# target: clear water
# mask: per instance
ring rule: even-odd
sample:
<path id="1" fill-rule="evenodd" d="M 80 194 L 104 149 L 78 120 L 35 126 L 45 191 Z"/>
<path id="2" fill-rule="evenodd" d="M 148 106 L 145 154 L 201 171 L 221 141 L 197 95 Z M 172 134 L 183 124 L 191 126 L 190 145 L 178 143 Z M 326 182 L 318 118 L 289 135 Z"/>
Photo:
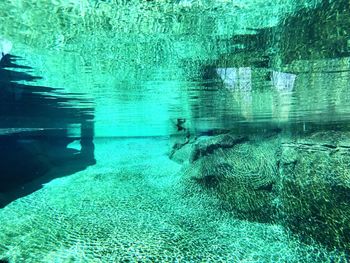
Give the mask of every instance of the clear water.
<path id="1" fill-rule="evenodd" d="M 350 163 L 348 159 L 350 107 L 350 3 L 344 0 L 283 0 L 278 1 L 246 0 L 104 0 L 31 0 L 27 1 L 3 0 L 0 4 L 0 152 L 0 261 L 9 262 L 348 262 L 350 247 Z M 239 144 L 222 135 L 227 133 L 244 138 Z M 266 177 L 268 182 L 254 186 L 254 182 Z"/>

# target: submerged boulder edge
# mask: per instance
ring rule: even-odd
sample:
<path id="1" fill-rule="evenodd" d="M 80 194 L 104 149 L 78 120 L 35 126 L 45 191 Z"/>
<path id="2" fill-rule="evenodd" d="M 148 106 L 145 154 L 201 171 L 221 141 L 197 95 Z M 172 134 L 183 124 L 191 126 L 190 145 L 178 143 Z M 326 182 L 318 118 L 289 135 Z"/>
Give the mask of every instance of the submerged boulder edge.
<path id="1" fill-rule="evenodd" d="M 213 136 L 204 136 L 191 140 L 174 151 L 173 157 L 182 151 L 182 160 L 187 182 L 218 198 L 222 204 L 222 208 L 229 211 L 241 219 L 266 223 L 276 223 L 284 226 L 300 237 L 304 242 L 315 241 L 331 249 L 337 248 L 350 252 L 350 139 L 350 133 L 344 132 L 327 131 L 289 137 L 277 133 L 269 136 L 238 136 L 230 133 Z"/>

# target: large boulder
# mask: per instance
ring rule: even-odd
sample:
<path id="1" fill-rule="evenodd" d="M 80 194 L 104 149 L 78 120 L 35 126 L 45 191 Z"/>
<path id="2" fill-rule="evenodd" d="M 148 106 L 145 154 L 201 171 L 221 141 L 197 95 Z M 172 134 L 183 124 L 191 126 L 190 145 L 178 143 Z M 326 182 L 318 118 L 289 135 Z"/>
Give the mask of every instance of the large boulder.
<path id="1" fill-rule="evenodd" d="M 278 178 L 277 168 L 278 154 L 278 135 L 268 139 L 256 138 L 249 138 L 245 136 L 237 136 L 233 134 L 224 134 L 219 136 L 200 138 L 193 144 L 190 159 L 190 164 L 186 169 L 185 173 L 190 182 L 198 185 L 208 193 L 212 194 L 220 200 L 222 208 L 226 210 L 240 218 L 262 222 L 270 222 L 274 220 L 276 213 L 275 205 L 274 201 L 276 197 L 275 185 Z"/>
<path id="2" fill-rule="evenodd" d="M 300 234 L 305 240 L 312 238 L 331 248 L 335 247 L 340 248 L 350 249 L 350 134 L 342 132 L 321 132 L 306 136 L 285 140 L 282 144 L 282 153 L 279 171 L 280 177 L 278 185 L 279 207 L 281 222 L 283 224 L 295 232 Z"/>
<path id="3" fill-rule="evenodd" d="M 216 199 L 222 208 L 238 218 L 261 222 L 281 224 L 300 236 L 305 241 L 316 241 L 330 248 L 338 248 L 350 251 L 350 133 L 328 131 L 299 136 L 284 136 L 277 134 L 255 137 L 237 136 L 231 133 L 215 136 L 200 137 L 181 146 L 178 151 L 186 151 L 185 158 L 187 163 L 184 167 L 184 177 L 191 191 L 198 191 Z"/>

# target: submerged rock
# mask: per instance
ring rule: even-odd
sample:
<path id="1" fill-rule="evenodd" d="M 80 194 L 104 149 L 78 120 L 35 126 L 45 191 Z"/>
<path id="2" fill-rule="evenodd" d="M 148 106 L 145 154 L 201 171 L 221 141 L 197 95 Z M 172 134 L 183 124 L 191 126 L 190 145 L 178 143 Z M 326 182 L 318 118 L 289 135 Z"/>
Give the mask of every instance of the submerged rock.
<path id="1" fill-rule="evenodd" d="M 182 164 L 189 161 L 194 141 L 196 140 L 196 138 L 192 139 L 189 136 L 183 137 L 180 136 L 175 138 L 175 141 L 169 153 L 169 158 L 178 163 Z"/>
<path id="2" fill-rule="evenodd" d="M 350 133 L 340 132 L 320 132 L 293 138 L 284 138 L 278 133 L 262 137 L 256 137 L 236 136 L 230 133 L 216 136 L 201 137 L 196 140 L 190 141 L 180 147 L 174 155 L 182 153 L 183 159 L 189 158 L 187 163 L 184 167 L 184 173 L 190 189 L 197 189 L 218 200 L 222 208 L 239 218 L 254 221 L 281 224 L 300 236 L 304 241 L 315 240 L 330 248 L 338 248 L 350 251 Z"/>
<path id="3" fill-rule="evenodd" d="M 306 240 L 311 238 L 331 248 L 335 247 L 350 250 L 350 134 L 337 132 L 320 132 L 307 137 L 298 138 L 284 141 L 282 145 L 282 153 L 280 167 L 280 177 L 278 191 L 280 205 L 281 223 L 302 236 Z"/>
<path id="4" fill-rule="evenodd" d="M 248 140 L 248 137 L 244 136 L 236 135 L 231 133 L 227 133 L 227 134 L 218 135 L 218 136 L 209 137 L 205 137 L 202 139 L 198 139 L 194 145 L 192 152 L 191 151 L 190 161 L 193 162 L 199 159 L 200 157 L 209 155 L 214 153 L 215 150 L 220 149 L 226 149 L 231 148 L 236 145 L 246 141 Z"/>
<path id="5" fill-rule="evenodd" d="M 270 222 L 275 216 L 275 206 L 273 201 L 276 197 L 276 192 L 274 188 L 277 177 L 277 137 L 273 137 L 269 139 L 261 140 L 261 138 L 249 138 L 246 136 L 238 136 L 231 133 L 216 136 L 199 138 L 192 144 L 192 148 L 189 165 L 186 169 L 186 174 L 189 181 L 200 186 L 200 187 L 220 200 L 222 208 L 234 214 L 239 218 L 252 220 L 262 222 Z"/>

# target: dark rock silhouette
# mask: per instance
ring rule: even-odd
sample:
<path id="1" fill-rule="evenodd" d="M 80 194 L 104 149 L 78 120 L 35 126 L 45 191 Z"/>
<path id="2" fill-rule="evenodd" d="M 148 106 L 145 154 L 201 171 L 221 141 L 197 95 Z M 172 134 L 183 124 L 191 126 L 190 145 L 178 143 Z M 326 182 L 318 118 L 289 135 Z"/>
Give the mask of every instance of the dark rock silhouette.
<path id="1" fill-rule="evenodd" d="M 19 68 L 29 71 L 30 67 L 21 66 L 17 64 L 21 57 L 6 55 L 0 60 L 0 183 L 0 208 L 16 199 L 39 189 L 46 183 L 55 178 L 72 174 L 89 166 L 95 164 L 93 139 L 94 133 L 94 109 L 89 106 L 90 102 L 76 97 L 79 94 L 67 94 L 56 88 L 22 84 L 17 81 L 30 81 L 34 83 L 39 78 L 24 72 L 14 71 Z M 69 136 L 69 130 L 72 125 L 80 125 L 81 129 L 80 135 L 73 137 Z M 80 140 L 81 150 L 67 148 L 68 144 L 76 140 Z"/>

